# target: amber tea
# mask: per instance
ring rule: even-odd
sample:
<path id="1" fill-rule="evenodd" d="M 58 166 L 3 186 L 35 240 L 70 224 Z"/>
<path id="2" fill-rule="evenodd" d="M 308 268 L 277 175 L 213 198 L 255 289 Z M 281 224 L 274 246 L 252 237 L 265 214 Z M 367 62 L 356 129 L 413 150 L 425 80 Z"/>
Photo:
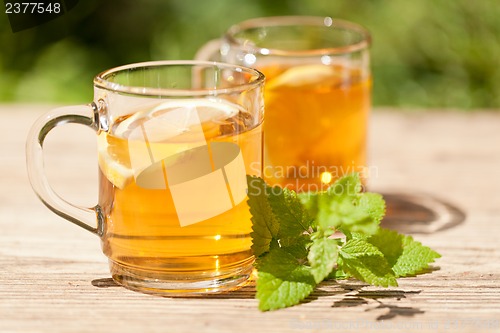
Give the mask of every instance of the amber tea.
<path id="1" fill-rule="evenodd" d="M 161 104 L 150 110 L 140 111 L 116 121 L 110 133 L 103 132 L 99 135 L 100 195 L 100 205 L 109 208 L 104 214 L 103 251 L 111 259 L 111 271 L 115 278 L 122 279 L 123 270 L 155 270 L 157 275 L 164 278 L 172 275 L 177 279 L 189 279 L 190 272 L 196 271 L 221 277 L 240 268 L 246 271 L 253 260 L 250 235 L 251 229 L 250 214 L 246 202 L 245 175 L 255 173 L 250 162 L 260 164 L 262 145 L 262 129 L 260 124 L 253 128 L 248 127 L 252 122 L 252 115 L 225 101 L 186 100 Z M 221 171 L 219 180 L 215 173 Z"/>
<path id="2" fill-rule="evenodd" d="M 266 119 L 264 125 L 265 138 L 264 149 L 264 178 L 269 184 L 289 188 L 300 192 L 326 190 L 337 178 L 357 171 L 365 182 L 369 175 L 366 158 L 367 130 L 368 117 L 371 101 L 371 80 L 369 57 L 370 34 L 366 29 L 354 23 L 328 17 L 300 16 L 279 16 L 250 19 L 231 26 L 221 39 L 210 41 L 198 51 L 197 58 L 218 60 L 259 69 L 266 75 L 265 98 Z"/>
<path id="3" fill-rule="evenodd" d="M 299 191 L 314 191 L 323 190 L 330 184 L 343 175 L 353 172 L 361 172 L 366 163 L 366 143 L 367 123 L 370 104 L 371 79 L 361 73 L 359 69 L 335 65 L 312 64 L 308 65 L 287 66 L 279 65 L 259 68 L 267 77 L 267 83 L 265 88 L 266 120 L 264 127 L 266 135 L 265 146 L 265 162 L 264 175 L 271 184 L 289 188 Z"/>

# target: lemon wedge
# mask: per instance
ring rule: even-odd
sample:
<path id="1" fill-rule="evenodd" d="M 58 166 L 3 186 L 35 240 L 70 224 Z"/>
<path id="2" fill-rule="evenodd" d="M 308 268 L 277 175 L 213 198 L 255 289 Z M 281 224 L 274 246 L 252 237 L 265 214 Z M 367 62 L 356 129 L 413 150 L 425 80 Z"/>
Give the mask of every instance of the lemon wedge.
<path id="1" fill-rule="evenodd" d="M 277 77 L 269 81 L 267 84 L 267 89 L 275 89 L 279 87 L 297 87 L 317 84 L 335 77 L 335 71 L 332 66 L 322 65 L 304 65 L 290 68 Z"/>
<path id="2" fill-rule="evenodd" d="M 134 176 L 133 170 L 129 167 L 113 157 L 112 146 L 110 146 L 106 138 L 106 134 L 102 133 L 98 138 L 98 163 L 101 170 L 104 176 L 116 187 L 120 189 L 124 189 L 132 180 Z"/>

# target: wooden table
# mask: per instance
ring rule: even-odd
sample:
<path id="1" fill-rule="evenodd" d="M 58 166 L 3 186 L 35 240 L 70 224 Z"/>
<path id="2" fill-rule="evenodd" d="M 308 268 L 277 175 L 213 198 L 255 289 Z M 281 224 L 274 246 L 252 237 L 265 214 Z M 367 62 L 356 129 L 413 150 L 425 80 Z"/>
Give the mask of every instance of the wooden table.
<path id="1" fill-rule="evenodd" d="M 163 298 L 136 293 L 117 286 L 109 279 L 108 266 L 96 237 L 51 213 L 36 197 L 30 188 L 25 169 L 24 145 L 29 127 L 50 106 L 0 105 L 3 120 L 0 124 L 1 169 L 0 214 L 0 332 L 292 332 L 352 332 L 356 331 L 431 332 L 500 332 L 500 112 L 476 112 L 468 113 L 445 111 L 374 110 L 372 117 L 370 137 L 371 165 L 375 167 L 370 184 L 372 191 L 421 193 L 445 200 L 457 208 L 458 224 L 443 230 L 422 229 L 424 233 L 413 233 L 414 237 L 443 254 L 433 267 L 438 268 L 429 274 L 399 280 L 399 287 L 387 289 L 371 287 L 350 281 L 341 284 L 325 283 L 302 305 L 287 309 L 263 313 L 258 311 L 253 285 L 232 293 L 202 298 Z M 85 205 L 93 205 L 97 191 L 95 139 L 92 131 L 75 125 L 54 132 L 46 142 L 48 174 L 56 190 L 69 200 Z M 412 220 L 411 208 L 407 213 L 398 211 L 402 220 Z M 411 222 L 405 221 L 400 227 L 411 226 Z"/>

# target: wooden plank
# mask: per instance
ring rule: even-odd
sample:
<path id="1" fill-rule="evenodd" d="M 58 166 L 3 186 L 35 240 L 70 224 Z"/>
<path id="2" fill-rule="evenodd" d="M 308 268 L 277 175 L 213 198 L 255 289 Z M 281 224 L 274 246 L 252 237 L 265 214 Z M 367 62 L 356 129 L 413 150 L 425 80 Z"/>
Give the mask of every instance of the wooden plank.
<path id="1" fill-rule="evenodd" d="M 497 239 L 500 234 L 500 134 L 500 112 L 457 113 L 443 111 L 421 112 L 397 112 L 393 110 L 378 110 L 373 114 L 370 136 L 371 163 L 379 172 L 370 179 L 370 189 L 387 192 L 422 193 L 441 198 L 459 208 L 464 214 L 464 220 L 459 224 L 441 231 L 417 233 L 413 236 L 443 254 L 429 274 L 399 280 L 399 287 L 387 289 L 371 287 L 354 281 L 324 283 L 300 306 L 272 312 L 258 312 L 253 282 L 240 290 L 230 293 L 205 297 L 171 298 L 150 296 L 123 289 L 110 280 L 106 259 L 101 252 L 97 238 L 54 215 L 43 206 L 32 192 L 25 172 L 24 143 L 30 124 L 49 106 L 13 105 L 0 105 L 0 112 L 8 119 L 0 124 L 0 135 L 2 184 L 0 196 L 0 332 L 324 332 L 341 331 L 500 332 L 500 247 Z M 60 168 L 51 175 L 57 189 L 74 200 L 91 205 L 96 200 L 95 139 L 84 130 L 78 136 L 73 129 L 55 135 L 47 145 L 48 157 Z M 394 227 L 404 229 L 404 223 Z"/>

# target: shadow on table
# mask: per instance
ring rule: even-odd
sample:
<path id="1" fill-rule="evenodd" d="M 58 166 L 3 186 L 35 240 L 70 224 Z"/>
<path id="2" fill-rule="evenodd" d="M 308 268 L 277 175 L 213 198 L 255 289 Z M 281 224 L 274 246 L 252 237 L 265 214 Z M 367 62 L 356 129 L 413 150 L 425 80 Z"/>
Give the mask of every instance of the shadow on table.
<path id="1" fill-rule="evenodd" d="M 464 221 L 466 217 L 465 212 L 456 206 L 450 203 L 432 196 L 425 194 L 391 193 L 382 193 L 386 203 L 386 215 L 382 221 L 380 226 L 404 233 L 432 233 L 448 229 L 458 225 Z"/>
<path id="2" fill-rule="evenodd" d="M 103 278 L 99 279 L 95 279 L 91 281 L 91 283 L 94 287 L 103 288 L 117 287 L 121 288 L 123 286 L 121 286 L 115 282 L 112 278 Z"/>
<path id="3" fill-rule="evenodd" d="M 363 306 L 368 305 L 370 300 L 374 300 L 379 304 L 375 307 L 368 307 L 365 311 L 370 311 L 384 309 L 388 310 L 388 312 L 377 317 L 376 320 L 389 320 L 398 317 L 412 317 L 419 314 L 424 314 L 425 312 L 418 308 L 391 304 L 386 304 L 383 300 L 394 299 L 398 301 L 404 298 L 408 295 L 416 294 L 420 294 L 421 291 L 386 290 L 357 290 L 357 293 L 352 295 L 347 295 L 342 299 L 334 302 L 332 306 L 334 308 L 339 308 Z M 346 289 L 346 292 L 352 291 L 352 289 Z"/>
<path id="4" fill-rule="evenodd" d="M 398 301 L 407 297 L 407 295 L 420 294 L 421 291 L 383 290 L 361 290 L 368 285 L 358 281 L 351 283 L 340 283 L 331 281 L 322 284 L 328 289 L 317 289 L 300 303 L 309 303 L 318 299 L 324 296 L 343 295 L 343 298 L 334 302 L 331 308 L 347 308 L 352 307 L 365 306 L 367 312 L 375 310 L 386 309 L 389 311 L 377 317 L 376 320 L 389 320 L 400 316 L 405 317 L 410 317 L 425 313 L 418 308 L 384 303 L 384 300 L 395 299 Z M 256 291 L 255 288 L 255 281 L 251 280 L 248 284 L 234 291 L 217 294 L 184 296 L 175 296 L 175 298 L 221 299 L 254 299 Z M 122 287 L 110 278 L 94 279 L 92 285 L 99 288 Z M 375 307 L 368 307 L 371 299 L 379 304 Z M 168 298 L 173 296 L 164 296 Z"/>

